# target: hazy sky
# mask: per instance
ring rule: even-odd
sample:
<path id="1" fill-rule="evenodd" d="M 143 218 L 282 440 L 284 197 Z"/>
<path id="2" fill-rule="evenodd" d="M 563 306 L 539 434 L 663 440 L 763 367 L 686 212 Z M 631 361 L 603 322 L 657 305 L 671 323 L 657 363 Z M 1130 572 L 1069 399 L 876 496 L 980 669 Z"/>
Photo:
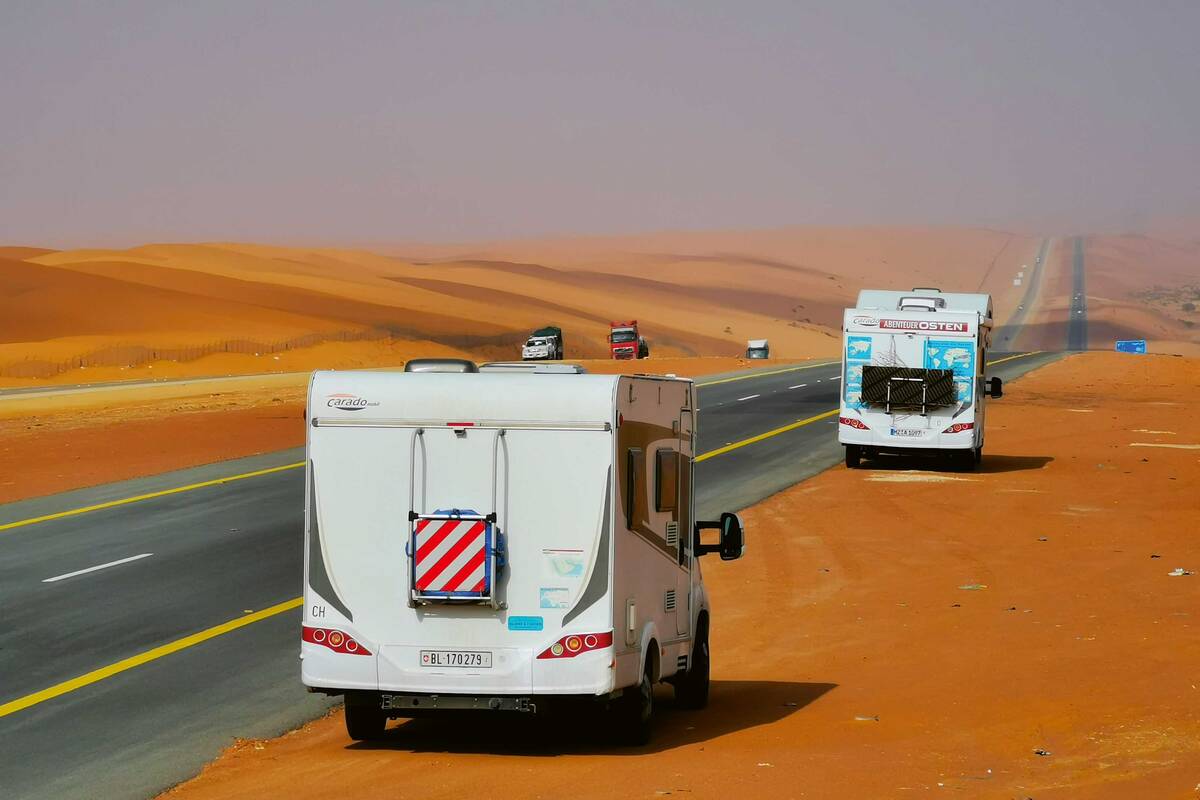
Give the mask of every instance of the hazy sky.
<path id="1" fill-rule="evenodd" d="M 1098 0 L 1087 2 L 685 2 L 673 3 L 377 2 L 68 2 L 0 0 L 0 242 L 66 245 L 209 239 L 348 243 L 800 224 L 921 223 L 1084 229 L 1132 228 L 1151 218 L 1200 214 L 1200 1 Z"/>

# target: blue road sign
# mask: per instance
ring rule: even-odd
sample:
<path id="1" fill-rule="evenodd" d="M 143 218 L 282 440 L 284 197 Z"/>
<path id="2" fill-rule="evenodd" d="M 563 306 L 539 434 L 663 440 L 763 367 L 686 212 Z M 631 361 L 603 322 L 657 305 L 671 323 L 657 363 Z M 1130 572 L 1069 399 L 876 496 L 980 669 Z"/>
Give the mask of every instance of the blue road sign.
<path id="1" fill-rule="evenodd" d="M 1120 352 L 1142 354 L 1147 353 L 1147 343 L 1145 339 L 1139 340 L 1118 340 L 1115 344 L 1115 351 Z"/>

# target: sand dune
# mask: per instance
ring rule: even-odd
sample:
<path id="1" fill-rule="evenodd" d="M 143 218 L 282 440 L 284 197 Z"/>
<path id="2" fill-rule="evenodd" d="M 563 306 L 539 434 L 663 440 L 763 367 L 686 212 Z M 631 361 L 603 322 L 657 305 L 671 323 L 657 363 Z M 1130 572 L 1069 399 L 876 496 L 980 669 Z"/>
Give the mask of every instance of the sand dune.
<path id="1" fill-rule="evenodd" d="M 1200 354 L 1200 247 L 1200 240 L 1193 234 L 1191 241 L 1179 235 L 1168 238 L 1141 235 L 1089 236 L 1086 240 L 1087 289 L 1089 307 L 1089 340 L 1092 348 L 1109 349 L 1116 338 L 1147 338 L 1152 351 L 1192 355 Z"/>
<path id="2" fill-rule="evenodd" d="M 286 351 L 289 369 L 368 363 L 426 351 L 482 358 L 514 358 L 520 341 L 533 327 L 555 323 L 566 330 L 569 358 L 604 356 L 609 319 L 638 318 L 656 356 L 736 356 L 749 338 L 769 338 L 778 357 L 795 358 L 835 354 L 841 313 L 860 288 L 929 285 L 956 290 L 988 290 L 997 297 L 997 316 L 1004 320 L 1017 300 L 1010 279 L 1036 252 L 1037 238 L 989 230 L 881 228 L 790 228 L 759 231 L 680 232 L 618 237 L 578 237 L 462 245 L 417 245 L 363 249 L 302 248 L 240 243 L 152 244 L 123 250 L 89 249 L 64 251 L 18 248 L 0 249 L 0 312 L 0 383 L 30 383 L 28 362 L 65 363 L 119 344 L 152 348 L 215 345 L 220 356 L 188 351 L 184 363 L 120 363 L 120 358 L 93 360 L 91 373 L 55 376 L 60 383 L 98 379 L 98 365 L 132 378 L 153 368 L 155 376 L 264 371 L 263 352 L 278 354 L 282 341 L 305 346 Z M 262 344 L 261 353 L 226 353 L 219 344 L 232 339 Z M 339 341 L 337 346 L 309 347 L 322 337 Z M 387 332 L 391 345 L 374 340 Z"/>

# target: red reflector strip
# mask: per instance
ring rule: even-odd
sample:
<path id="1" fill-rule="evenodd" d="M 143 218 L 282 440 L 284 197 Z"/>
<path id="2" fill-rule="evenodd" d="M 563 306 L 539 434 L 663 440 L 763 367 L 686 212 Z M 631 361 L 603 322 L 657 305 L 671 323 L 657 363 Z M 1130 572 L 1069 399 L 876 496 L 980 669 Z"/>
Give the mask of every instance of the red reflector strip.
<path id="1" fill-rule="evenodd" d="M 847 417 L 839 417 L 839 424 L 846 425 L 853 428 L 861 430 L 869 430 L 868 426 L 859 420 Z"/>
<path id="2" fill-rule="evenodd" d="M 475 426 L 475 422 L 446 422 L 447 427 L 471 427 Z"/>
<path id="3" fill-rule="evenodd" d="M 585 652 L 611 647 L 613 640 L 613 631 L 601 633 L 573 634 L 563 637 L 537 656 L 538 659 L 548 659 L 571 658 Z"/>
<path id="4" fill-rule="evenodd" d="M 353 638 L 338 630 L 302 626 L 302 641 L 325 647 L 335 652 L 345 654 L 371 656 L 371 652 Z"/>
<path id="5" fill-rule="evenodd" d="M 943 433 L 951 434 L 974 429 L 974 422 L 967 422 L 965 423 L 956 423 L 947 428 Z"/>

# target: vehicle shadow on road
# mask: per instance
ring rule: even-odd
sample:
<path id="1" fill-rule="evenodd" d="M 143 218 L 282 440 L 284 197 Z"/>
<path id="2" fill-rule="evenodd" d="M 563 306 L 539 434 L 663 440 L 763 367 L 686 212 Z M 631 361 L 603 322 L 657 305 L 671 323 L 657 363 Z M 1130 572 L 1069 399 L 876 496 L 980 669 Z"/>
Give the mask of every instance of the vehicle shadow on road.
<path id="1" fill-rule="evenodd" d="M 656 692 L 656 715 L 654 735 L 649 745 L 639 747 L 615 745 L 600 708 L 580 708 L 541 717 L 485 712 L 393 721 L 382 740 L 348 744 L 346 750 L 382 749 L 465 754 L 496 754 L 535 757 L 596 754 L 632 755 L 660 752 L 691 744 L 701 743 L 733 732 L 771 724 L 792 715 L 835 688 L 837 684 L 778 681 L 712 681 L 708 708 L 698 711 L 682 710 L 675 705 L 670 687 L 662 686 Z"/>

